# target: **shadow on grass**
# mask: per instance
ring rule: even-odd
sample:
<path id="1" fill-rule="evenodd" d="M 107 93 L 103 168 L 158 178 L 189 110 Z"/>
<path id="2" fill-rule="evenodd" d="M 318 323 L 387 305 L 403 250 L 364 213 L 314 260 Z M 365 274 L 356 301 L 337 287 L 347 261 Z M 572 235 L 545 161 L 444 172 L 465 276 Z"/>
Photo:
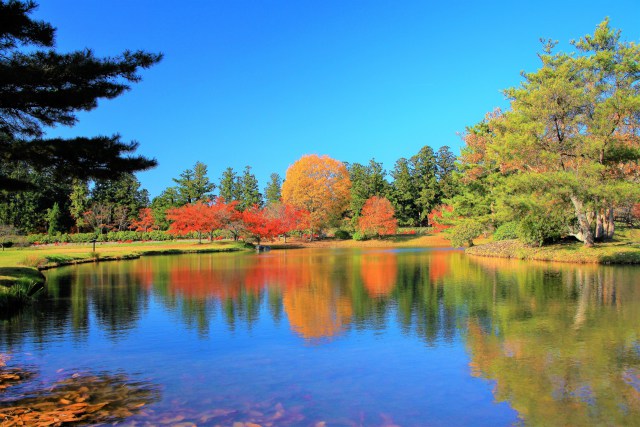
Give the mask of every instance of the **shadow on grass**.
<path id="1" fill-rule="evenodd" d="M 0 285 L 9 286 L 19 281 L 28 281 L 32 283 L 44 283 L 45 279 L 43 274 L 35 268 L 27 267 L 17 267 L 0 267 Z"/>

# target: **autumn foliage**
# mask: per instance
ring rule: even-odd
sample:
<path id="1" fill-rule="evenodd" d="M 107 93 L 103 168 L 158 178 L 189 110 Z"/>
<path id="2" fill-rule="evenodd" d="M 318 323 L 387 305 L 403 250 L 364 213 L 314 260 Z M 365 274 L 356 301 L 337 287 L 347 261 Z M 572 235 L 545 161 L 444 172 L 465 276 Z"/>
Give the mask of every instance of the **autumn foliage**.
<path id="1" fill-rule="evenodd" d="M 212 240 L 215 230 L 222 230 L 231 234 L 234 240 L 241 236 L 256 240 L 258 244 L 265 239 L 272 239 L 280 235 L 285 235 L 291 231 L 305 229 L 308 225 L 308 212 L 286 205 L 271 206 L 266 208 L 261 208 L 256 205 L 242 212 L 237 209 L 237 201 L 226 203 L 223 198 L 219 197 L 212 201 L 202 201 L 167 210 L 167 219 L 172 222 L 168 231 L 174 234 L 185 235 L 196 232 L 200 241 L 203 234 L 208 234 Z"/>
<path id="2" fill-rule="evenodd" d="M 270 217 L 265 209 L 262 209 L 255 205 L 254 206 L 242 212 L 242 219 L 245 231 L 247 235 L 254 238 L 259 245 L 262 239 L 272 239 L 283 233 L 282 223 L 278 218 Z"/>
<path id="3" fill-rule="evenodd" d="M 341 162 L 327 156 L 305 155 L 288 168 L 282 190 L 282 202 L 309 212 L 309 227 L 312 232 L 319 230 L 326 226 L 334 219 L 338 217 L 347 209 L 349 204 L 351 183 L 346 166 Z"/>
<path id="4" fill-rule="evenodd" d="M 138 218 L 131 223 L 130 229 L 140 232 L 147 232 L 151 230 L 159 229 L 159 226 L 157 225 L 151 209 L 149 208 L 144 208 L 139 210 Z"/>
<path id="5" fill-rule="evenodd" d="M 384 197 L 372 196 L 365 203 L 362 209 L 361 215 L 358 219 L 358 223 L 357 230 L 365 234 L 381 236 L 395 234 L 398 227 L 397 220 L 394 216 L 395 212 L 393 207 L 390 201 Z"/>
<path id="6" fill-rule="evenodd" d="M 218 222 L 214 220 L 213 212 L 209 204 L 204 202 L 199 202 L 190 204 L 167 210 L 167 218 L 171 223 L 169 233 L 184 235 L 194 232 L 198 234 L 198 238 L 201 239 L 202 234 L 206 233 L 219 227 Z"/>
<path id="7" fill-rule="evenodd" d="M 443 219 L 443 213 L 445 217 L 447 213 L 453 212 L 453 207 L 449 205 L 441 205 L 432 210 L 432 212 L 428 215 L 429 225 L 437 231 L 441 231 L 447 229 L 452 226 L 448 224 Z"/>

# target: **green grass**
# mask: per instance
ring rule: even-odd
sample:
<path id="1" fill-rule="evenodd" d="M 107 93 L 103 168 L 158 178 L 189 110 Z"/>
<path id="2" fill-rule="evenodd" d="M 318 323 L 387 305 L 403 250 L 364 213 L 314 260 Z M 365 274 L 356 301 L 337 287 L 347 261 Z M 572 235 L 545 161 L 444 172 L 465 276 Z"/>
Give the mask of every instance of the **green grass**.
<path id="1" fill-rule="evenodd" d="M 249 247 L 243 242 L 222 241 L 198 243 L 194 241 L 169 241 L 165 242 L 106 243 L 97 244 L 95 253 L 91 244 L 72 244 L 56 246 L 43 246 L 23 248 L 10 248 L 0 252 L 0 271 L 4 268 L 10 268 L 15 273 L 9 274 L 0 274 L 0 283 L 8 284 L 15 283 L 17 279 L 23 278 L 28 279 L 32 277 L 30 272 L 65 265 L 88 262 L 130 259 L 150 255 L 233 251 L 244 250 Z"/>
<path id="2" fill-rule="evenodd" d="M 10 286 L 19 281 L 26 281 L 30 283 L 44 283 L 45 279 L 43 274 L 35 268 L 29 267 L 21 267 L 16 266 L 12 267 L 0 267 L 0 285 L 6 287 Z"/>
<path id="3" fill-rule="evenodd" d="M 600 243 L 591 248 L 587 248 L 580 242 L 568 242 L 538 247 L 528 247 L 516 240 L 498 241 L 466 249 L 467 254 L 480 256 L 563 262 L 578 263 L 623 264 L 640 264 L 640 230 L 634 229 L 622 228 L 617 233 L 613 241 Z"/>

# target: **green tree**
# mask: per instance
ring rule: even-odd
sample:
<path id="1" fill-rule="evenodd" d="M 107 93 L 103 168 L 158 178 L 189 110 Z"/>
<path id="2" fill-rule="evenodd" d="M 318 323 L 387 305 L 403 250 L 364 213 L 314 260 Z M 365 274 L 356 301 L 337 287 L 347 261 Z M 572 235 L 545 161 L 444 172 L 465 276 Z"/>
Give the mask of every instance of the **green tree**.
<path id="1" fill-rule="evenodd" d="M 158 196 L 153 199 L 151 203 L 152 214 L 157 225 L 159 225 L 162 230 L 168 230 L 170 223 L 166 218 L 167 210 L 169 209 L 181 206 L 179 202 L 179 197 L 178 192 L 175 187 L 168 187 Z"/>
<path id="2" fill-rule="evenodd" d="M 35 169 L 25 162 L 19 162 L 2 165 L 0 161 L 0 167 L 5 175 L 12 179 L 16 179 L 29 184 L 31 190 L 18 192 L 14 191 L 0 190 L 0 223 L 11 225 L 25 232 L 46 232 L 48 225 L 46 219 L 46 211 L 57 202 L 62 213 L 62 225 L 65 230 L 72 226 L 71 218 L 68 213 L 69 197 L 71 191 L 71 179 L 67 178 L 57 177 L 55 171 L 49 168 Z"/>
<path id="3" fill-rule="evenodd" d="M 418 192 L 413 177 L 412 164 L 405 158 L 401 158 L 397 160 L 391 173 L 393 180 L 390 192 L 390 200 L 394 207 L 396 216 L 400 225 L 406 225 L 413 226 L 417 225 L 417 218 L 419 214 L 418 208 L 415 202 Z"/>
<path id="4" fill-rule="evenodd" d="M 255 175 L 251 173 L 251 167 L 246 165 L 243 175 L 240 180 L 239 191 L 240 196 L 239 201 L 238 208 L 243 211 L 255 205 L 262 206 L 262 195 L 259 191 L 259 185 Z"/>
<path id="5" fill-rule="evenodd" d="M 136 218 L 140 209 L 148 206 L 149 202 L 147 189 L 141 189 L 139 180 L 132 174 L 124 174 L 120 179 L 114 180 L 100 180 L 96 181 L 91 192 L 91 197 L 90 201 L 93 206 L 92 210 L 96 211 L 96 204 L 101 206 L 100 212 L 110 208 L 110 221 L 107 226 L 121 230 L 127 229 L 131 221 Z"/>
<path id="6" fill-rule="evenodd" d="M 75 222 L 76 230 L 78 232 L 86 225 L 84 220 L 83 213 L 87 210 L 89 203 L 89 190 L 87 182 L 76 179 L 75 178 L 72 183 L 72 191 L 69 197 L 70 201 L 70 205 L 69 210 L 71 215 Z"/>
<path id="7" fill-rule="evenodd" d="M 280 203 L 281 195 L 282 180 L 279 174 L 273 172 L 270 176 L 270 180 L 265 190 L 265 194 L 266 204 L 268 205 L 276 203 Z"/>
<path id="8" fill-rule="evenodd" d="M 77 121 L 76 112 L 92 110 L 97 107 L 99 99 L 112 99 L 127 91 L 132 83 L 140 81 L 139 70 L 155 65 L 163 56 L 139 51 L 126 51 L 118 57 L 96 58 L 90 49 L 68 53 L 58 53 L 53 48 L 55 41 L 55 28 L 48 23 L 29 18 L 37 6 L 34 1 L 0 1 L 0 82 L 0 165 L 22 162 L 36 169 L 50 168 L 55 179 L 74 177 L 83 178 L 112 178 L 122 173 L 147 169 L 156 165 L 156 160 L 130 155 L 138 147 L 136 142 L 128 143 L 121 141 L 120 136 L 64 139 L 44 139 L 44 128 L 58 125 L 73 126 Z M 14 191 L 35 185 L 32 181 L 9 176 L 0 166 L 0 188 Z"/>
<path id="9" fill-rule="evenodd" d="M 46 219 L 48 223 L 48 235 L 54 235 L 63 231 L 62 220 L 62 214 L 59 206 L 56 201 L 51 209 L 48 209 L 46 215 Z"/>
<path id="10" fill-rule="evenodd" d="M 215 188 L 215 184 L 210 182 L 209 178 L 207 176 L 207 167 L 204 163 L 197 161 L 193 169 L 188 169 L 181 173 L 179 178 L 174 178 L 173 181 L 178 184 L 176 188 L 179 196 L 179 202 L 181 205 L 193 203 L 202 200 L 208 199 L 212 197 L 212 193 Z"/>
<path id="11" fill-rule="evenodd" d="M 366 166 L 358 163 L 354 163 L 347 166 L 352 184 L 350 206 L 352 221 L 357 225 L 357 220 L 366 201 L 373 196 L 386 197 L 389 190 L 389 183 L 385 180 L 386 172 L 383 167 L 382 163 L 377 162 L 372 158 Z"/>
<path id="12" fill-rule="evenodd" d="M 232 167 L 228 167 L 223 173 L 220 179 L 219 190 L 219 196 L 223 198 L 227 203 L 240 200 L 240 189 L 238 176 Z"/>
<path id="13" fill-rule="evenodd" d="M 576 53 L 554 53 L 556 42 L 546 41 L 540 57 L 543 66 L 535 73 L 523 73 L 524 80 L 520 87 L 507 89 L 505 93 L 511 101 L 510 110 L 492 119 L 489 124 L 494 134 L 491 153 L 505 173 L 511 172 L 507 182 L 509 192 L 536 199 L 542 188 L 551 209 L 572 210 L 575 226 L 569 224 L 569 233 L 591 247 L 596 239 L 612 238 L 614 233 L 613 210 L 619 202 L 638 199 L 640 190 L 636 179 L 637 163 L 640 158 L 640 139 L 637 132 L 640 116 L 640 73 L 638 64 L 640 60 L 640 45 L 620 41 L 620 32 L 610 28 L 608 19 L 598 25 L 593 35 L 588 35 L 571 43 L 578 49 Z"/>
<path id="14" fill-rule="evenodd" d="M 417 191 L 415 202 L 417 218 L 415 218 L 417 225 L 428 225 L 428 215 L 434 208 L 440 204 L 441 195 L 439 185 L 437 178 L 437 170 L 436 157 L 432 148 L 428 146 L 424 146 L 419 152 L 410 159 L 412 166 L 412 178 L 414 182 L 414 186 Z"/>
<path id="15" fill-rule="evenodd" d="M 441 197 L 440 204 L 443 200 L 452 198 L 456 193 L 456 185 L 454 175 L 457 170 L 456 161 L 456 157 L 450 150 L 449 146 L 441 146 L 435 154 L 436 170 L 436 176 L 439 188 L 439 192 Z"/>

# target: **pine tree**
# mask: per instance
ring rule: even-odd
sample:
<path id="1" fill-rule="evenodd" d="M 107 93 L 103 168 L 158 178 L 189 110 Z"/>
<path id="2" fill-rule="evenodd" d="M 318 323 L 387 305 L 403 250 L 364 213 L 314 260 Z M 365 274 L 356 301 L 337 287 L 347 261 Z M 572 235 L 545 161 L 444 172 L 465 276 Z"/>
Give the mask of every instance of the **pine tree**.
<path id="1" fill-rule="evenodd" d="M 234 171 L 232 167 L 228 167 L 223 173 L 220 179 L 219 188 L 219 196 L 224 199 L 228 203 L 234 201 L 239 200 L 239 195 L 238 186 L 239 186 L 237 174 Z"/>
<path id="2" fill-rule="evenodd" d="M 241 191 L 239 209 L 243 211 L 255 205 L 262 206 L 262 195 L 259 191 L 259 185 L 255 175 L 251 173 L 251 166 L 246 166 L 240 182 L 240 193 Z"/>
<path id="3" fill-rule="evenodd" d="M 441 197 L 439 187 L 436 176 L 437 167 L 436 166 L 436 158 L 432 148 L 428 146 L 424 146 L 419 152 L 410 159 L 411 164 L 412 178 L 415 187 L 417 191 L 417 196 L 415 203 L 417 210 L 414 214 L 418 216 L 415 218 L 417 225 L 423 226 L 428 224 L 428 215 L 439 203 Z"/>
<path id="4" fill-rule="evenodd" d="M 48 234 L 51 235 L 55 235 L 55 234 L 63 231 L 62 222 L 62 214 L 59 206 L 56 201 L 51 209 L 48 209 L 46 214 L 48 225 Z"/>
<path id="5" fill-rule="evenodd" d="M 281 192 L 282 180 L 279 174 L 273 172 L 270 176 L 270 180 L 265 190 L 265 194 L 266 204 L 269 205 L 276 203 L 280 203 L 281 197 Z"/>
<path id="6" fill-rule="evenodd" d="M 419 216 L 419 210 L 415 202 L 419 191 L 415 186 L 413 175 L 412 167 L 409 161 L 405 158 L 401 158 L 396 161 L 392 173 L 393 181 L 391 185 L 390 198 L 395 210 L 395 214 L 400 224 L 403 225 L 413 226 L 417 225 L 417 219 Z"/>
<path id="7" fill-rule="evenodd" d="M 205 200 L 212 197 L 212 192 L 215 188 L 215 184 L 211 183 L 207 175 L 207 166 L 201 162 L 196 162 L 193 169 L 188 169 L 181 173 L 179 178 L 175 178 L 172 180 L 178 184 L 176 188 L 179 195 L 179 204 L 187 204 L 194 203 L 201 200 Z"/>
<path id="8" fill-rule="evenodd" d="M 444 199 L 449 199 L 456 194 L 456 190 L 454 177 L 454 173 L 457 172 L 456 157 L 450 150 L 449 146 L 441 146 L 436 153 L 436 175 L 439 187 L 441 198 L 437 203 L 442 203 Z"/>
<path id="9" fill-rule="evenodd" d="M 71 126 L 77 124 L 77 111 L 88 111 L 97 107 L 99 99 L 112 99 L 127 91 L 132 83 L 140 81 L 139 70 L 155 65 L 163 56 L 142 51 L 126 51 L 118 57 L 96 58 L 90 49 L 68 53 L 58 53 L 53 49 L 55 42 L 55 29 L 51 24 L 29 18 L 37 7 L 36 2 L 13 0 L 0 2 L 0 116 L 0 188 L 13 191 L 34 187 L 29 181 L 12 177 L 5 173 L 4 165 L 23 161 L 35 169 L 52 168 L 55 179 L 75 177 L 82 178 L 113 178 L 125 173 L 147 169 L 156 165 L 156 160 L 131 155 L 139 144 L 120 141 L 120 136 L 64 139 L 44 139 L 45 128 L 58 125 Z"/>

